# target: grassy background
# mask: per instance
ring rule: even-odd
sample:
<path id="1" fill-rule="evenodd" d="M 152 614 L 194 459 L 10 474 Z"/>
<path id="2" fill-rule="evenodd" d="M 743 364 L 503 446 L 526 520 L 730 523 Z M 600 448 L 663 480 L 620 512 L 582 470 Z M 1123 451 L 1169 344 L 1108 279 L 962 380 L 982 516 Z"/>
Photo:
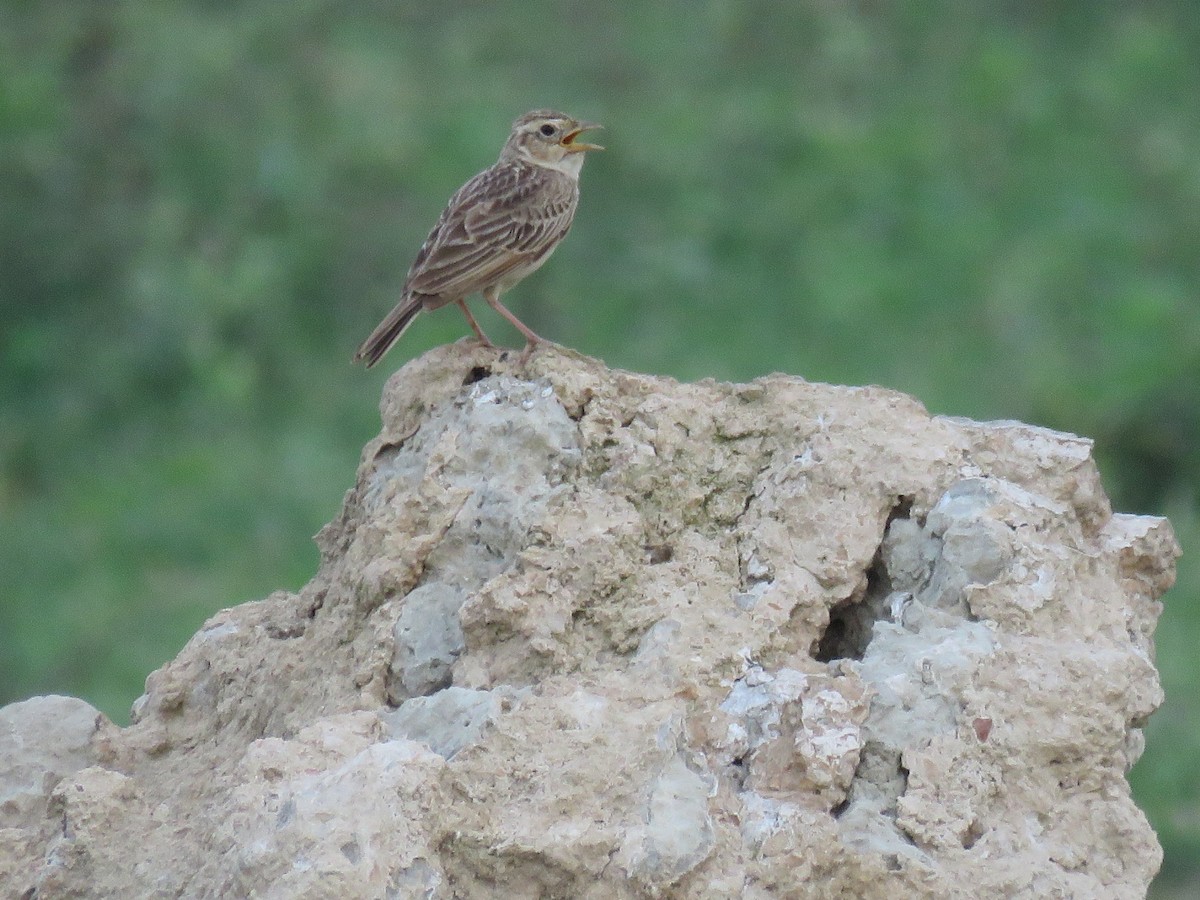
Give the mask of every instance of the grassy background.
<path id="1" fill-rule="evenodd" d="M 377 419 L 381 383 L 403 360 L 467 332 L 454 310 L 422 318 L 384 365 L 368 374 L 347 365 L 354 348 L 393 302 L 412 255 L 452 190 L 495 157 L 512 117 L 547 104 L 606 124 L 608 152 L 588 162 L 577 226 L 552 263 L 509 297 L 534 329 L 621 368 L 743 381 L 776 369 L 834 383 L 879 383 L 915 394 L 935 413 L 1024 420 L 1093 437 L 1116 509 L 1170 515 L 1186 551 L 1158 633 L 1167 702 L 1147 728 L 1148 750 L 1130 778 L 1168 853 L 1157 895 L 1183 895 L 1200 876 L 1200 707 L 1193 662 L 1200 639 L 1200 495 L 1200 14 L 1180 2 L 710 2 L 611 7 L 590 2 L 413 4 L 320 0 L 219 2 L 45 0 L 0 6 L 0 703 L 45 691 L 82 695 L 122 723 L 143 682 L 214 610 L 306 582 L 316 567 L 310 536 L 335 513 Z M 517 344 L 515 332 L 480 310 L 484 328 Z"/>

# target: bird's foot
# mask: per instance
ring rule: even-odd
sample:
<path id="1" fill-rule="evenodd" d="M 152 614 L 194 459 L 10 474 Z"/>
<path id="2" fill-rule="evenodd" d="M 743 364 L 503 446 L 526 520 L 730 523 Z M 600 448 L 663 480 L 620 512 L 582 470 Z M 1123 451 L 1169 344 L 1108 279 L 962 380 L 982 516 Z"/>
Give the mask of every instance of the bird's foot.
<path id="1" fill-rule="evenodd" d="M 542 342 L 540 339 L 538 340 L 529 340 L 526 344 L 517 360 L 517 367 L 522 368 L 528 363 L 532 355 Z"/>

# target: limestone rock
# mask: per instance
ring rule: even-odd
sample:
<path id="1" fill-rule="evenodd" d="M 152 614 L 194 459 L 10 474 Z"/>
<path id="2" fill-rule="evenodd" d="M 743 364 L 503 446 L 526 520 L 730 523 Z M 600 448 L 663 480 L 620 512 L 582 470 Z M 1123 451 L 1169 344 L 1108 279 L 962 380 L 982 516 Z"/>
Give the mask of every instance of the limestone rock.
<path id="1" fill-rule="evenodd" d="M 614 371 L 564 350 L 545 349 L 520 370 L 510 356 L 462 343 L 432 351 L 395 374 L 382 399 L 383 432 L 368 444 L 340 515 L 320 533 L 321 569 L 304 589 L 218 612 L 171 663 L 151 675 L 128 728 L 116 729 L 79 701 L 44 697 L 0 711 L 0 878 L 13 896 L 524 898 L 1141 897 L 1162 857 L 1124 777 L 1142 749 L 1140 729 L 1163 698 L 1153 663 L 1153 631 L 1179 550 L 1166 520 L 1112 514 L 1086 440 L 1029 426 L 931 417 L 911 398 L 879 388 L 841 388 L 775 375 L 744 385 L 691 383 Z"/>
<path id="2" fill-rule="evenodd" d="M 60 696 L 45 696 L 11 704 L 0 709 L 0 827 L 14 827 L 41 818 L 46 810 L 49 791 L 60 779 L 92 764 L 97 757 L 91 742 L 106 720 L 97 710 L 82 700 Z"/>

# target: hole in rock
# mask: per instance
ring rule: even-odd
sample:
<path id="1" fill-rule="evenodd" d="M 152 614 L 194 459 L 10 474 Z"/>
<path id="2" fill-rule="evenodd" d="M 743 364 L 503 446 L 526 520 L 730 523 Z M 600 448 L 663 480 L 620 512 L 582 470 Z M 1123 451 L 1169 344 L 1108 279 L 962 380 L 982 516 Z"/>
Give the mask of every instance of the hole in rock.
<path id="1" fill-rule="evenodd" d="M 656 565 L 668 562 L 673 559 L 673 547 L 667 544 L 660 544 L 656 545 L 646 545 L 644 548 L 646 563 L 650 565 Z"/>
<path id="2" fill-rule="evenodd" d="M 851 597 L 831 610 L 829 623 L 818 642 L 814 656 L 817 661 L 826 662 L 844 658 L 861 660 L 873 636 L 873 627 L 875 622 L 888 617 L 887 599 L 892 592 L 892 585 L 883 559 L 881 543 L 866 574 L 866 588 L 861 593 Z M 901 495 L 896 500 L 887 518 L 883 531 L 885 537 L 892 522 L 909 516 L 914 498 Z"/>
<path id="3" fill-rule="evenodd" d="M 464 386 L 476 383 L 491 375 L 492 373 L 490 368 L 485 366 L 475 366 L 468 373 L 463 382 Z"/>
<path id="4" fill-rule="evenodd" d="M 974 819 L 971 823 L 965 834 L 963 835 L 961 843 L 963 849 L 971 849 L 983 834 L 984 830 L 978 819 Z"/>
<path id="5" fill-rule="evenodd" d="M 580 422 L 586 415 L 591 404 L 595 397 L 591 388 L 585 388 L 579 398 L 576 406 L 568 409 L 568 415 L 574 422 Z"/>
<path id="6" fill-rule="evenodd" d="M 394 457 L 402 447 L 402 442 L 388 442 L 381 445 L 375 455 L 375 461 L 378 463 L 387 461 Z"/>
<path id="7" fill-rule="evenodd" d="M 815 657 L 817 661 L 826 662 L 844 658 L 861 660 L 873 635 L 873 624 L 887 614 L 885 600 L 890 593 L 890 582 L 878 552 L 867 574 L 867 586 L 861 596 L 853 597 L 831 610 L 829 623 L 818 642 Z"/>

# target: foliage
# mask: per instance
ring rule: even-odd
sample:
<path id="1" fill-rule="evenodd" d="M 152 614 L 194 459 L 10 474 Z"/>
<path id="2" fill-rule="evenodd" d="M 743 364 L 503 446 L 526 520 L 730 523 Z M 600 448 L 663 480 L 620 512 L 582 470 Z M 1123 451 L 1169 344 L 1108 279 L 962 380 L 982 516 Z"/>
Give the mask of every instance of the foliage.
<path id="1" fill-rule="evenodd" d="M 608 123 L 607 153 L 588 162 L 576 230 L 551 263 L 510 297 L 536 330 L 620 366 L 693 378 L 747 379 L 776 369 L 839 383 L 880 383 L 916 394 L 936 413 L 1021 419 L 1092 436 L 1117 509 L 1171 514 L 1186 549 L 1200 540 L 1200 221 L 1200 20 L 1181 3 L 930 4 L 711 2 L 609 6 L 585 2 L 454 5 L 161 1 L 30 0 L 0 6 L 0 555 L 2 700 L 51 691 L 81 694 L 121 721 L 145 673 L 166 660 L 215 608 L 303 583 L 316 565 L 307 537 L 334 514 L 376 420 L 375 405 L 387 365 L 367 375 L 347 365 L 354 348 L 391 304 L 412 255 L 449 193 L 493 159 L 512 117 L 545 104 Z M 1200 854 L 1200 717 L 1190 664 L 1200 632 L 1200 567 L 1185 555 L 1159 638 L 1168 702 L 1148 727 L 1148 753 L 1131 777 L 1169 853 L 1164 885 L 1193 873 Z M 465 333 L 451 310 L 418 321 L 388 364 Z M 507 327 L 480 311 L 489 333 Z"/>

